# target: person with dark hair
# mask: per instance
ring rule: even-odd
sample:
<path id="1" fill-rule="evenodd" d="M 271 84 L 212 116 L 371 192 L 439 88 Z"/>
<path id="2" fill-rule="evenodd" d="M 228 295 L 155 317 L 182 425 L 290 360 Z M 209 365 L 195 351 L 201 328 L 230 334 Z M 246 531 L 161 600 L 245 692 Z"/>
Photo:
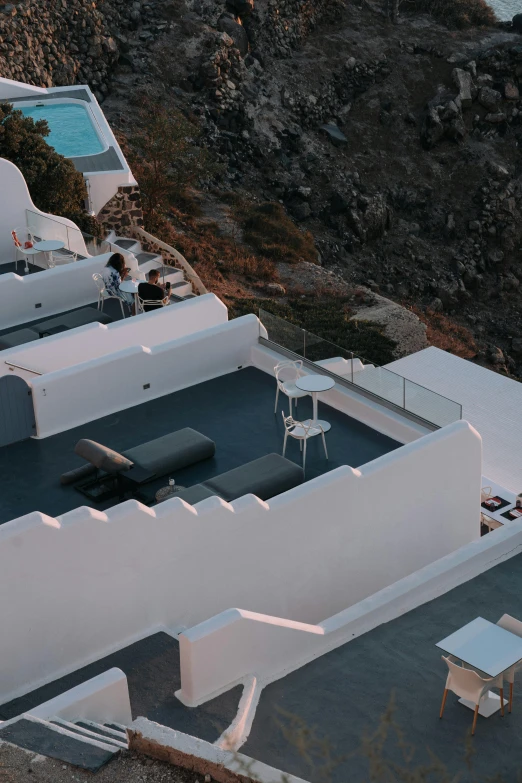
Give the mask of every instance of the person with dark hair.
<path id="1" fill-rule="evenodd" d="M 118 253 L 114 253 L 109 259 L 106 265 L 102 271 L 102 274 L 107 292 L 112 296 L 116 296 L 128 301 L 124 293 L 120 291 L 119 286 L 130 270 L 125 265 L 125 260 L 122 254 Z"/>
<path id="2" fill-rule="evenodd" d="M 139 284 L 138 291 L 138 295 L 141 300 L 149 302 L 143 308 L 145 313 L 162 307 L 169 302 L 170 292 L 167 292 L 160 282 L 160 271 L 157 269 L 151 269 L 148 273 L 148 282 L 143 282 Z"/>

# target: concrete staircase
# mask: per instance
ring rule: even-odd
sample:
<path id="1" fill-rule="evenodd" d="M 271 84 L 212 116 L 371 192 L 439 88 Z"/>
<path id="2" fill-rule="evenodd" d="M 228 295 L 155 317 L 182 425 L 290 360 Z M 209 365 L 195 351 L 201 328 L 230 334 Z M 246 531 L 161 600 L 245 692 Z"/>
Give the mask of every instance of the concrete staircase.
<path id="1" fill-rule="evenodd" d="M 0 739 L 39 754 L 51 757 L 94 772 L 107 763 L 123 749 L 129 748 L 125 726 L 113 723 L 102 724 L 84 720 L 68 721 L 58 717 L 43 720 L 33 715 L 27 714 L 0 725 Z"/>
<path id="2" fill-rule="evenodd" d="M 133 254 L 136 258 L 138 262 L 140 271 L 146 273 L 152 269 L 159 269 L 160 271 L 162 282 L 170 282 L 172 291 L 175 296 L 186 298 L 194 296 L 191 283 L 185 279 L 184 271 L 165 264 L 162 256 L 144 251 L 140 241 L 130 238 L 117 236 L 114 232 L 111 232 L 106 241 L 111 243 L 111 245 Z"/>

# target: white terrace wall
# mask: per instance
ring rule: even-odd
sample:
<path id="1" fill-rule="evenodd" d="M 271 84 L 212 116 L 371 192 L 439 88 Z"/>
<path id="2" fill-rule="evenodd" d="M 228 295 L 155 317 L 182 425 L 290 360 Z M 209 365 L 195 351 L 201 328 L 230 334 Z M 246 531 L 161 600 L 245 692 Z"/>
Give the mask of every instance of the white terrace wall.
<path id="1" fill-rule="evenodd" d="M 27 691 L 163 627 L 181 631 L 239 603 L 254 612 L 315 624 L 479 537 L 476 501 L 480 493 L 481 437 L 465 422 L 458 422 L 401 448 L 357 470 L 343 466 L 264 503 L 250 494 L 230 504 L 213 497 L 193 507 L 176 498 L 150 509 L 132 500 L 104 512 L 82 507 L 55 520 L 36 512 L 0 526 L 0 661 L 0 702 Z M 190 338 L 185 341 L 189 379 L 192 375 Z M 219 328 L 232 341 L 231 324 Z M 12 600 L 12 586 L 16 584 L 16 601 Z"/>
<path id="2" fill-rule="evenodd" d="M 113 353 L 34 378 L 31 382 L 38 437 L 45 437 L 196 384 L 235 370 L 250 363 L 251 349 L 258 339 L 259 321 L 253 314 L 151 347 L 135 345 Z"/>
<path id="3" fill-rule="evenodd" d="M 13 328 L 23 323 L 53 315 L 75 308 L 95 303 L 99 294 L 92 278 L 93 273 L 101 271 L 112 254 L 106 253 L 68 264 L 55 267 L 36 274 L 22 276 L 12 273 L 0 274 L 0 329 Z"/>
<path id="4" fill-rule="evenodd" d="M 39 210 L 33 203 L 24 178 L 20 170 L 12 163 L 0 157 L 0 264 L 14 260 L 14 247 L 11 235 L 12 230 L 27 225 L 27 217 L 26 210 L 30 210 L 34 218 L 42 217 L 48 219 L 47 224 L 52 226 L 54 224 L 57 230 L 61 230 L 64 226 L 72 229 L 70 235 L 75 238 L 75 242 L 80 244 L 70 249 L 86 255 L 85 244 L 82 239 L 80 229 L 70 220 L 60 216 L 50 215 Z M 42 235 L 46 239 L 59 238 L 61 237 Z M 0 314 L 2 314 L 2 307 L 0 303 Z"/>
<path id="5" fill-rule="evenodd" d="M 49 373 L 134 346 L 151 347 L 227 322 L 228 314 L 226 306 L 213 294 L 206 295 L 183 301 L 171 306 L 106 325 L 94 323 L 12 349 L 0 352 L 0 362 L 8 362 L 43 373 Z M 0 374 L 17 374 L 32 382 L 34 376 L 19 369 L 0 364 Z"/>

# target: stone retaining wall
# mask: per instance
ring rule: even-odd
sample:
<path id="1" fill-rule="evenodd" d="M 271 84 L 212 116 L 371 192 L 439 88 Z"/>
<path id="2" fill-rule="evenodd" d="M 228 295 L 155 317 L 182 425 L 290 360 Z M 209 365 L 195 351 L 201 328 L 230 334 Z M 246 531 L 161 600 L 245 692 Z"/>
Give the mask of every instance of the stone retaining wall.
<path id="1" fill-rule="evenodd" d="M 119 186 L 118 191 L 97 215 L 97 220 L 104 225 L 107 230 L 113 230 L 118 234 L 125 233 L 124 229 L 128 229 L 130 225 L 143 226 L 143 213 L 141 203 L 141 195 L 139 186 Z"/>
<path id="2" fill-rule="evenodd" d="M 86 0 L 27 0 L 16 5 L 0 5 L 0 76 L 42 87 L 70 85 L 77 83 L 88 83 L 99 99 L 108 93 L 107 82 L 109 73 L 118 58 L 118 46 L 114 38 L 109 34 L 104 4 Z"/>

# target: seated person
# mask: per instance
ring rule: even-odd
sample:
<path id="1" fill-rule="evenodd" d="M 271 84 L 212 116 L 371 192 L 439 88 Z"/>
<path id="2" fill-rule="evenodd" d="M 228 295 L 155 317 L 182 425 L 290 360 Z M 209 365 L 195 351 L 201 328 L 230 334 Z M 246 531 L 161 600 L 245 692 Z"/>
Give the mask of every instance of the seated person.
<path id="1" fill-rule="evenodd" d="M 168 303 L 170 298 L 170 292 L 166 293 L 164 286 L 160 282 L 160 271 L 157 269 L 153 269 L 148 272 L 148 282 L 143 282 L 138 285 L 138 295 L 140 299 L 149 302 L 143 306 L 144 311 L 148 312 L 162 307 Z M 149 303 L 157 301 L 157 304 L 151 304 Z"/>
<path id="2" fill-rule="evenodd" d="M 109 259 L 102 271 L 102 275 L 107 293 L 111 296 L 118 297 L 132 307 L 134 303 L 134 297 L 130 294 L 123 292 L 119 289 L 119 285 L 123 281 L 130 270 L 126 267 L 124 257 L 119 253 L 114 253 Z"/>

